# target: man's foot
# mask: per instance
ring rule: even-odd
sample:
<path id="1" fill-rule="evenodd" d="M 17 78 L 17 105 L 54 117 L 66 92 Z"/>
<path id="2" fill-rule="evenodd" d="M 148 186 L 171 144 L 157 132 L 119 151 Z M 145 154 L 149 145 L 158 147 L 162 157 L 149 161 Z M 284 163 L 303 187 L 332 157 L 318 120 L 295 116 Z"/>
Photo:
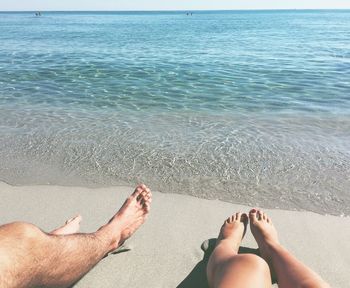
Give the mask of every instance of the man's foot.
<path id="1" fill-rule="evenodd" d="M 66 221 L 64 225 L 50 232 L 50 234 L 57 235 L 67 235 L 71 234 L 78 233 L 78 232 L 80 228 L 80 223 L 82 220 L 81 214 L 76 216 Z"/>
<path id="2" fill-rule="evenodd" d="M 126 200 L 120 209 L 115 216 L 111 219 L 107 225 L 103 226 L 100 230 L 105 230 L 112 234 L 112 242 L 109 250 L 110 252 L 116 249 L 121 245 L 143 224 L 146 219 L 146 217 L 150 210 L 150 206 L 152 199 L 152 194 L 149 188 L 148 188 L 144 184 L 137 186 L 135 190 L 131 196 Z"/>
<path id="3" fill-rule="evenodd" d="M 225 242 L 230 244 L 235 253 L 239 253 L 238 252 L 242 239 L 245 234 L 248 221 L 248 217 L 247 214 L 238 212 L 234 214 L 225 221 L 221 228 L 217 241 L 216 245 L 218 246 L 220 243 L 224 243 Z"/>

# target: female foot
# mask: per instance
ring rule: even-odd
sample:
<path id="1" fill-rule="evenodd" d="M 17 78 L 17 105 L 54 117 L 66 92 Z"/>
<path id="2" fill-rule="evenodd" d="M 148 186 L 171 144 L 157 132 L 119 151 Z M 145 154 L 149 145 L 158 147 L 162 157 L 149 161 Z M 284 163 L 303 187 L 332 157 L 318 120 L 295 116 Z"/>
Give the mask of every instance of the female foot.
<path id="1" fill-rule="evenodd" d="M 271 250 L 270 250 L 273 245 L 279 245 L 278 234 L 277 236 L 277 231 L 274 226 L 271 219 L 267 215 L 267 214 L 260 210 L 252 209 L 249 213 L 250 223 L 250 227 L 253 235 L 257 242 L 259 249 L 260 255 L 268 264 L 270 268 L 271 274 L 271 278 L 273 282 L 277 282 L 275 270 L 274 271 L 271 259 Z"/>
<path id="2" fill-rule="evenodd" d="M 270 218 L 263 212 L 256 209 L 252 209 L 249 214 L 251 230 L 258 244 L 261 256 L 265 261 L 269 264 L 272 278 L 277 280 L 279 287 L 283 288 L 306 287 L 325 287 L 329 288 L 330 286 L 321 279 L 322 278 L 300 261 L 280 244 L 278 240 L 277 232 Z"/>
<path id="3" fill-rule="evenodd" d="M 238 251 L 243 237 L 245 233 L 248 221 L 248 216 L 239 212 L 234 214 L 226 220 L 222 226 L 214 249 L 209 258 L 206 271 L 208 282 L 210 287 L 238 287 L 241 280 L 237 278 L 237 275 L 242 275 L 246 272 L 242 272 L 247 265 L 243 264 L 251 263 L 251 258 L 239 254 Z M 256 265 L 247 264 L 250 268 Z"/>
<path id="4" fill-rule="evenodd" d="M 248 217 L 247 214 L 238 212 L 234 214 L 225 221 L 220 230 L 216 245 L 217 246 L 223 243 L 229 243 L 235 253 L 239 253 L 238 252 L 242 239 L 245 234 L 248 221 Z"/>
<path id="5" fill-rule="evenodd" d="M 252 233 L 258 244 L 261 257 L 268 262 L 270 261 L 270 247 L 275 244 L 279 244 L 277 232 L 273 224 L 271 219 L 265 213 L 261 211 L 256 209 L 252 209 L 249 213 L 250 222 L 250 226 Z"/>

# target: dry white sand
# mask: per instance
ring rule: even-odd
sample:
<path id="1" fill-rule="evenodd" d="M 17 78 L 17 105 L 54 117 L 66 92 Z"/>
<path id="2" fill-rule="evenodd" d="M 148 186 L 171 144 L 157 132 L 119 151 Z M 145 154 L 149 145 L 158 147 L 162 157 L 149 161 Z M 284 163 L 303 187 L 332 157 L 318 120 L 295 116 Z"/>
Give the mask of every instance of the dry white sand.
<path id="1" fill-rule="evenodd" d="M 249 207 L 217 201 L 210 201 L 181 195 L 154 193 L 152 207 L 148 220 L 127 243 L 133 250 L 105 258 L 74 287 L 151 287 L 182 287 L 195 288 L 206 287 L 204 254 L 200 246 L 204 240 L 216 237 L 223 221 L 232 213 L 238 211 L 249 211 Z M 96 189 L 76 187 L 38 186 L 24 187 L 14 187 L 0 182 L 0 224 L 20 220 L 34 223 L 46 231 L 51 230 L 79 212 L 83 215 L 82 232 L 94 231 L 114 214 L 133 188 L 126 187 L 116 187 Z M 350 279 L 350 218 L 346 217 L 323 216 L 313 213 L 276 210 L 267 210 L 279 232 L 281 242 L 301 260 L 310 266 L 334 287 L 349 287 Z M 256 244 L 249 230 L 242 243 L 243 247 L 256 249 Z"/>

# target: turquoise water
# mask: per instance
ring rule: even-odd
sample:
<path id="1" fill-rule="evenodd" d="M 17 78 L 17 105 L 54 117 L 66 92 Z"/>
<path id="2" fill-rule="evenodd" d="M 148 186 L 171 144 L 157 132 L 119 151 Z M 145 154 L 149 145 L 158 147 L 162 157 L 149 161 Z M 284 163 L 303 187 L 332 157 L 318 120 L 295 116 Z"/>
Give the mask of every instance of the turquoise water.
<path id="1" fill-rule="evenodd" d="M 156 190 L 193 195 L 199 197 L 267 207 L 310 210 L 315 212 L 350 215 L 350 10 L 330 11 L 262 11 L 196 12 L 190 17 L 184 12 L 92 13 L 45 13 L 39 18 L 30 13 L 0 13 L 0 180 L 15 184 L 48 184 L 98 186 L 129 184 L 144 181 Z"/>

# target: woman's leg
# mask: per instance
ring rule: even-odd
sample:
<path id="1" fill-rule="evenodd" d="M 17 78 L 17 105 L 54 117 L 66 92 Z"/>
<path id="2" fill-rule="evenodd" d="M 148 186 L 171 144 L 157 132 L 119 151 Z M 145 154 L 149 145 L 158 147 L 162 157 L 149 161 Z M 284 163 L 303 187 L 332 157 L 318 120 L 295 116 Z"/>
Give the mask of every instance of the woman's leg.
<path id="1" fill-rule="evenodd" d="M 209 259 L 207 267 L 207 276 L 210 287 L 215 288 L 226 288 L 244 288 L 242 287 L 250 288 L 271 287 L 270 271 L 266 262 L 261 258 L 252 254 L 238 254 L 238 250 L 242 239 L 244 235 L 248 221 L 248 217 L 246 214 L 236 213 L 226 220 L 221 228 L 219 236 L 217 241 L 216 246 Z"/>
<path id="2" fill-rule="evenodd" d="M 303 287 L 312 288 L 331 287 L 321 279 L 318 275 L 305 265 L 298 260 L 288 251 L 281 245 L 279 244 L 277 232 L 270 218 L 263 212 L 259 210 L 252 209 L 249 214 L 251 230 L 258 244 L 261 255 L 271 267 L 276 276 L 279 288 L 294 288 Z"/>

